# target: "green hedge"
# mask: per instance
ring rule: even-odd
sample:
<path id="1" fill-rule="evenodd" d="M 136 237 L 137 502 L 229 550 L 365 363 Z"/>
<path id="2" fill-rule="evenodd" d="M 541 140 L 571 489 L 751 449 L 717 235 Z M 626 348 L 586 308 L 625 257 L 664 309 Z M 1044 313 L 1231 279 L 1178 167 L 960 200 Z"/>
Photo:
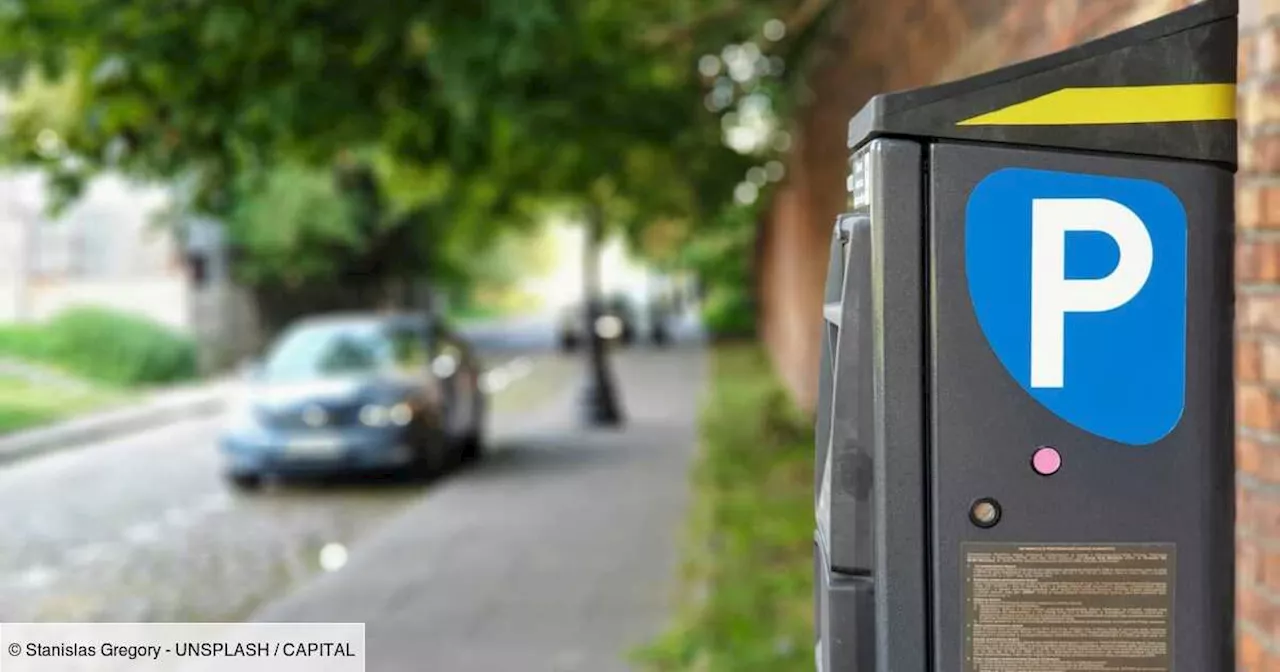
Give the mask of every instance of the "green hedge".
<path id="1" fill-rule="evenodd" d="M 171 383 L 195 378 L 197 371 L 197 352 L 194 340 L 166 326 L 142 317 L 118 311 L 98 308 L 73 308 L 40 325 L 19 325 L 0 327 L 0 355 L 44 363 L 89 380 L 125 386 Z"/>
<path id="2" fill-rule="evenodd" d="M 754 304 L 749 292 L 735 286 L 714 287 L 709 293 L 702 309 L 702 317 L 704 326 L 709 333 L 718 337 L 742 337 L 754 335 L 756 330 Z"/>
<path id="3" fill-rule="evenodd" d="M 721 346 L 714 350 L 712 390 L 701 417 L 701 452 L 693 479 L 694 498 L 689 515 L 684 563 L 683 602 L 666 633 L 633 656 L 643 669 L 659 672 L 808 672 L 813 670 L 813 433 L 811 420 L 798 412 L 772 373 L 763 353 L 756 345 Z"/>

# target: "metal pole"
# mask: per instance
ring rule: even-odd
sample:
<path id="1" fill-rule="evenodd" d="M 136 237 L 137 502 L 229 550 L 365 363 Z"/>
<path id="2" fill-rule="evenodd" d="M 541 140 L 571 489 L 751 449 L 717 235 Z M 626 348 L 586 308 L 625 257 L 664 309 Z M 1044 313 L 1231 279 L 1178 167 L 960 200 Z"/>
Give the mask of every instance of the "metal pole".
<path id="1" fill-rule="evenodd" d="M 597 331 L 596 325 L 601 315 L 601 292 L 600 261 L 603 239 L 603 213 L 599 205 L 593 204 L 588 209 L 583 254 L 583 278 L 585 307 L 584 314 L 586 343 L 586 370 L 579 397 L 580 418 L 583 424 L 589 427 L 603 427 L 620 426 L 624 422 L 619 400 L 608 359 L 604 340 Z"/>

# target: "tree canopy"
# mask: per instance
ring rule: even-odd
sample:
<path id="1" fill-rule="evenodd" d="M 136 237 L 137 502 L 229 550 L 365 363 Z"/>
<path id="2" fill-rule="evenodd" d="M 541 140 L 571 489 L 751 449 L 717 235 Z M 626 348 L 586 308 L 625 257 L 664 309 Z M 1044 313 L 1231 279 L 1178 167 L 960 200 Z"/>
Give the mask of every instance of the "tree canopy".
<path id="1" fill-rule="evenodd" d="M 0 76 L 18 95 L 9 103 L 2 131 L 4 159 L 41 167 L 68 199 L 92 176 L 108 170 L 139 178 L 183 182 L 194 210 L 242 223 L 237 236 L 266 259 L 307 249 L 367 249 L 389 230 L 419 224 L 395 243 L 431 247 L 438 271 L 465 249 L 483 246 L 500 230 L 525 225 L 542 208 L 595 202 L 608 209 L 609 219 L 637 236 L 656 221 L 669 230 L 710 218 L 738 192 L 749 168 L 763 171 L 761 153 L 726 147 L 726 129 L 762 107 L 781 113 L 786 67 L 829 0 L 716 0 L 698 4 L 677 0 L 420 0 L 0 0 Z M 345 204 L 354 193 L 328 177 L 356 165 L 373 181 L 381 222 L 364 222 Z"/>

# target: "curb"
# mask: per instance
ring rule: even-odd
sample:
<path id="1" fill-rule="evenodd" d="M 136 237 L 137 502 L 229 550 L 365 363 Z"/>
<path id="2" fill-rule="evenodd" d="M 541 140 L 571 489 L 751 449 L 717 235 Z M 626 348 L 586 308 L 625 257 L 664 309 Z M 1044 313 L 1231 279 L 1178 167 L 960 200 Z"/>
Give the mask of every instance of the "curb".
<path id="1" fill-rule="evenodd" d="M 0 438 L 0 466 L 7 466 L 18 461 L 55 452 L 82 447 L 88 444 L 114 439 L 185 420 L 212 416 L 222 411 L 227 403 L 228 389 L 220 384 L 212 389 L 188 392 L 186 398 L 156 401 L 142 407 L 103 412 L 47 426 L 25 430 Z"/>

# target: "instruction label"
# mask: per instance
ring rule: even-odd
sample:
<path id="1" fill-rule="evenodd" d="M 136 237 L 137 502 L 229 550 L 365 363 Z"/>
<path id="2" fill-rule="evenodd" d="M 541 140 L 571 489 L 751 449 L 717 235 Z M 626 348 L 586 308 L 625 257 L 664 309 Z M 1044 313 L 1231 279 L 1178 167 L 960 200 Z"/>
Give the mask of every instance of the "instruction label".
<path id="1" fill-rule="evenodd" d="M 962 545 L 964 582 L 965 672 L 1171 672 L 1172 666 L 1173 589 L 1175 573 L 1175 547 L 1171 544 L 1140 544 L 1078 545 L 967 543 Z"/>

